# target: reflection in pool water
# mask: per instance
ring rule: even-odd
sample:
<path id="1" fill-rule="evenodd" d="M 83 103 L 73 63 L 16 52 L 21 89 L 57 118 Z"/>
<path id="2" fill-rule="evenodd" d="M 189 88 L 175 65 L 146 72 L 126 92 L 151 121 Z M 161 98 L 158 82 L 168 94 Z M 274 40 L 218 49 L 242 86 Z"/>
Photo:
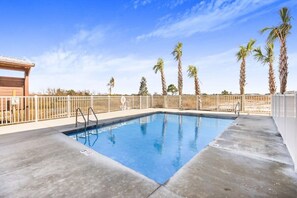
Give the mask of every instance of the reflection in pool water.
<path id="1" fill-rule="evenodd" d="M 171 176 L 203 148 L 226 128 L 230 125 L 233 120 L 229 119 L 212 118 L 169 114 L 162 114 L 160 113 L 105 127 L 104 128 L 94 129 L 88 131 L 69 135 L 73 138 L 98 152 L 109 157 L 138 172 L 152 179 L 161 184 L 165 183 Z"/>

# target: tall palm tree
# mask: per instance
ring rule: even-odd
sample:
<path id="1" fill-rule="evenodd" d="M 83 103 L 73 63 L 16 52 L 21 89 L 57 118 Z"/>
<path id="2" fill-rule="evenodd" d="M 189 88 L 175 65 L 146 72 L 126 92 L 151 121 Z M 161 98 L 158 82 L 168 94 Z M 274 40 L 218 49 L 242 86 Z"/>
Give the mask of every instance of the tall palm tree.
<path id="1" fill-rule="evenodd" d="M 245 92 L 246 78 L 246 59 L 250 54 L 253 49 L 253 46 L 256 41 L 252 39 L 250 39 L 250 40 L 246 46 L 240 46 L 240 50 L 238 51 L 236 55 L 237 57 L 237 61 L 243 61 L 241 62 L 240 73 L 240 82 L 239 80 L 240 86 L 240 93 L 242 96 Z"/>
<path id="2" fill-rule="evenodd" d="M 180 42 L 178 42 L 173 51 L 172 54 L 173 55 L 175 60 L 178 61 L 178 87 L 179 95 L 182 95 L 183 87 L 183 83 L 182 68 L 182 64 L 181 60 L 182 54 L 182 50 L 183 44 Z"/>
<path id="3" fill-rule="evenodd" d="M 200 88 L 198 78 L 198 72 L 197 67 L 193 65 L 189 65 L 188 68 L 187 73 L 188 71 L 188 77 L 193 78 L 194 78 L 195 89 L 195 93 L 196 95 L 200 95 L 201 94 L 200 92 Z"/>
<path id="4" fill-rule="evenodd" d="M 112 88 L 115 86 L 115 82 L 114 77 L 111 77 L 111 78 L 108 84 L 107 85 L 109 88 L 109 95 L 111 95 Z"/>
<path id="5" fill-rule="evenodd" d="M 280 93 L 282 94 L 287 91 L 286 90 L 287 85 L 288 67 L 288 60 L 286 42 L 287 37 L 290 33 L 291 27 L 292 29 L 291 20 L 292 16 L 291 18 L 288 8 L 285 7 L 280 10 L 281 23 L 277 26 L 262 28 L 261 33 L 263 33 L 269 30 L 269 34 L 267 40 L 269 43 L 273 43 L 276 39 L 278 39 L 280 43 L 279 68 L 279 72 L 280 88 Z"/>
<path id="6" fill-rule="evenodd" d="M 164 72 L 164 62 L 162 58 L 159 58 L 156 65 L 154 65 L 153 69 L 155 72 L 156 74 L 159 70 L 161 74 L 162 88 L 163 95 L 167 95 L 167 90 Z"/>
<path id="7" fill-rule="evenodd" d="M 267 43 L 265 50 L 266 54 L 263 54 L 263 53 L 260 47 L 255 49 L 254 50 L 255 53 L 254 56 L 255 57 L 257 61 L 261 62 L 263 65 L 268 64 L 269 66 L 269 88 L 270 94 L 275 94 L 276 91 L 275 78 L 273 65 L 274 57 L 274 51 L 273 53 L 274 48 L 274 44 L 272 43 Z"/>

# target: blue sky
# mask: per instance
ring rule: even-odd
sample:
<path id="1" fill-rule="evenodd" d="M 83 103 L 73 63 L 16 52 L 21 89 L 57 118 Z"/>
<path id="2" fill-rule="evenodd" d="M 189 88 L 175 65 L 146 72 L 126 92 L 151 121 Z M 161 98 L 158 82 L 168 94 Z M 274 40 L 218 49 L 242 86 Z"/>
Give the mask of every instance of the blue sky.
<path id="1" fill-rule="evenodd" d="M 199 68 L 199 75 L 202 93 L 219 93 L 225 89 L 234 93 L 239 93 L 239 71 L 240 63 L 236 62 L 235 54 L 240 45 L 246 44 L 251 37 L 257 40 L 256 47 L 265 45 L 266 36 L 258 34 L 260 29 L 267 26 L 277 25 L 280 21 L 278 12 L 281 7 L 287 6 L 291 10 L 293 28 L 288 39 L 289 69 L 288 90 L 297 90 L 297 33 L 296 29 L 297 7 L 297 0 L 169 0 L 87 0 L 31 0 L 0 0 L 0 44 L 0 55 L 26 59 L 35 63 L 36 67 L 32 69 L 30 81 L 31 92 L 41 92 L 49 88 L 58 88 L 82 90 L 88 89 L 94 92 L 107 93 L 108 89 L 106 85 L 111 77 L 115 77 L 116 84 L 114 89 L 115 93 L 138 93 L 140 78 L 146 76 L 150 93 L 161 92 L 160 75 L 153 72 L 152 68 L 160 56 L 164 59 L 167 85 L 172 83 L 177 85 L 177 65 L 171 53 L 177 41 L 183 42 L 183 59 L 184 93 L 194 93 L 194 86 L 193 79 L 189 79 L 186 72 L 188 65 L 193 64 Z M 247 78 L 246 93 L 268 93 L 268 68 L 255 61 L 250 57 L 247 62 Z M 278 56 L 279 47 L 276 43 L 275 71 L 277 76 Z M 20 73 L 1 71 L 0 75 L 11 75 L 20 76 Z"/>

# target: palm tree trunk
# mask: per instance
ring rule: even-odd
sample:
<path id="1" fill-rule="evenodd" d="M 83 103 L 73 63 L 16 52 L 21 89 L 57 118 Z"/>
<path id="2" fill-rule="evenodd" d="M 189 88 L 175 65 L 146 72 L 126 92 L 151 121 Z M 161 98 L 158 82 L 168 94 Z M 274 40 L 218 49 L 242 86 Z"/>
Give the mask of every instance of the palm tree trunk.
<path id="1" fill-rule="evenodd" d="M 276 91 L 275 78 L 273 66 L 273 64 L 271 61 L 269 64 L 269 87 L 270 93 L 271 95 L 275 94 Z"/>
<path id="2" fill-rule="evenodd" d="M 165 77 L 164 72 L 165 71 L 161 70 L 161 74 L 162 88 L 163 95 L 167 95 L 167 90 L 166 87 L 167 89 L 166 84 Z"/>
<path id="3" fill-rule="evenodd" d="M 280 58 L 279 70 L 280 88 L 280 93 L 283 94 L 286 92 L 287 83 L 288 69 L 288 64 L 287 60 L 288 60 L 287 54 L 286 41 L 284 40 L 285 41 L 281 41 Z"/>
<path id="4" fill-rule="evenodd" d="M 200 105 L 201 101 L 201 97 L 200 99 L 201 92 L 200 94 L 200 88 L 198 79 L 197 74 L 194 79 L 195 87 L 195 93 L 198 97 L 198 110 L 200 110 L 200 109 L 201 103 Z"/>
<path id="5" fill-rule="evenodd" d="M 242 61 L 240 71 L 240 93 L 242 96 L 245 92 L 245 89 L 244 91 L 246 82 L 245 62 L 245 58 L 242 58 Z"/>
<path id="6" fill-rule="evenodd" d="M 182 95 L 183 87 L 183 83 L 182 68 L 181 61 L 179 58 L 178 63 L 178 87 L 179 95 Z"/>
<path id="7" fill-rule="evenodd" d="M 196 95 L 200 95 L 200 88 L 198 80 L 198 78 L 196 75 L 194 79 L 195 87 L 195 93 Z"/>
<path id="8" fill-rule="evenodd" d="M 179 57 L 178 62 L 178 89 L 180 97 L 180 109 L 183 109 L 182 100 L 183 83 L 182 68 L 181 61 Z"/>

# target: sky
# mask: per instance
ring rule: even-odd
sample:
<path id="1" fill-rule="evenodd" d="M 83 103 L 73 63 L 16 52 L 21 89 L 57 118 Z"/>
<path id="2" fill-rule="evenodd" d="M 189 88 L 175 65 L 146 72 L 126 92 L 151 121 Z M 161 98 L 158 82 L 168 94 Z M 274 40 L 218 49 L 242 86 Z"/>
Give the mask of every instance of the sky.
<path id="1" fill-rule="evenodd" d="M 183 43 L 183 53 L 182 60 L 184 84 L 183 90 L 184 94 L 194 94 L 194 80 L 186 75 L 188 65 L 196 65 L 202 93 L 220 93 L 224 90 L 239 94 L 239 80 L 240 62 L 237 62 L 235 55 L 241 45 L 245 45 L 252 38 L 257 40 L 255 46 L 264 47 L 267 35 L 262 35 L 258 32 L 265 27 L 280 24 L 279 9 L 283 7 L 288 7 L 293 18 L 292 23 L 293 27 L 287 40 L 289 63 L 288 90 L 297 90 L 297 8 L 297 0 L 291 0 L 122 0 L 0 0 L 0 56 L 5 56 L 23 59 L 36 63 L 30 74 L 30 92 L 41 93 L 48 88 L 56 88 L 82 90 L 89 90 L 95 93 L 108 93 L 107 84 L 111 77 L 115 77 L 115 85 L 113 92 L 119 94 L 125 94 L 138 93 L 141 76 L 147 77 L 149 93 L 162 93 L 160 73 L 155 74 L 152 68 L 156 63 L 159 57 L 164 59 L 164 68 L 167 85 L 172 84 L 177 85 L 177 63 L 171 53 L 178 41 Z M 246 93 L 268 93 L 268 66 L 257 63 L 251 55 L 247 60 L 246 71 Z M 275 72 L 278 91 L 279 91 L 278 68 L 279 43 L 275 42 Z M 0 76 L 12 75 L 18 77 L 24 75 L 19 72 L 12 72 L 1 70 Z"/>

